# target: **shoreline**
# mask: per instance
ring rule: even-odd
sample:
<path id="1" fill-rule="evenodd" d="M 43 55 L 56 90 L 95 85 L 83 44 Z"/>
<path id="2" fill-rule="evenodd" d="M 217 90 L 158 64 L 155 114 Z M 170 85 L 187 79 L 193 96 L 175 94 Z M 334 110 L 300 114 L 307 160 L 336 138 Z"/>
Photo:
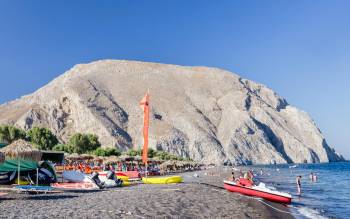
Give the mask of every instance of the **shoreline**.
<path id="1" fill-rule="evenodd" d="M 152 218 L 156 217 L 179 218 L 295 218 L 290 214 L 283 213 L 275 210 L 252 198 L 229 192 L 223 189 L 222 180 L 228 177 L 229 173 L 224 168 L 189 172 L 178 174 L 183 176 L 184 183 L 163 185 L 138 184 L 126 187 L 111 189 L 106 189 L 94 192 L 67 192 L 55 194 L 37 195 L 20 194 L 11 192 L 5 197 L 0 199 L 0 208 L 3 209 L 0 213 L 0 218 L 68 218 Z M 268 202 L 268 203 L 280 210 L 290 212 L 287 207 L 282 205 Z M 211 171 L 215 171 L 216 175 L 207 175 Z"/>

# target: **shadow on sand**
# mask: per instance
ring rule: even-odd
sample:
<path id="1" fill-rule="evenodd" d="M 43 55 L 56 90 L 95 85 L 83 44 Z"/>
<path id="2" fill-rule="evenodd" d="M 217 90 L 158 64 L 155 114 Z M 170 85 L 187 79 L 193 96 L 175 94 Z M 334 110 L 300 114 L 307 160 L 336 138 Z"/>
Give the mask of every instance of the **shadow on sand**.
<path id="1" fill-rule="evenodd" d="M 29 196 L 24 199 L 31 200 L 53 200 L 66 199 L 80 197 L 76 195 L 32 195 L 34 196 Z"/>

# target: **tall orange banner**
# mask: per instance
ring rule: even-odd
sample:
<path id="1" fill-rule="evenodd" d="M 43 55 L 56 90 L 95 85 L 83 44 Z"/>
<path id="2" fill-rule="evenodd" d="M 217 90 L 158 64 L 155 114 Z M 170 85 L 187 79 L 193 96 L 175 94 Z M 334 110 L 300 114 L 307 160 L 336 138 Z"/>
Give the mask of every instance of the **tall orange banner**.
<path id="1" fill-rule="evenodd" d="M 147 164 L 148 158 L 147 153 L 148 155 L 148 138 L 149 120 L 149 94 L 148 91 L 142 100 L 141 99 L 140 106 L 141 108 L 144 112 L 144 125 L 143 130 L 144 142 L 142 156 L 142 161 L 146 164 Z"/>

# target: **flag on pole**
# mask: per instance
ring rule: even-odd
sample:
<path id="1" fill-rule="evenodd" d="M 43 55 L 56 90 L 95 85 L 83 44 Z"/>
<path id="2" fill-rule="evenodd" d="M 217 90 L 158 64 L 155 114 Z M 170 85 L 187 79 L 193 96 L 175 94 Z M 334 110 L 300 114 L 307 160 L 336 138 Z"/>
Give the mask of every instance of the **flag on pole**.
<path id="1" fill-rule="evenodd" d="M 143 130 L 144 142 L 142 154 L 142 160 L 146 165 L 148 160 L 147 154 L 148 152 L 148 138 L 149 120 L 149 93 L 148 91 L 141 101 L 140 104 L 141 109 L 144 111 L 144 125 Z"/>

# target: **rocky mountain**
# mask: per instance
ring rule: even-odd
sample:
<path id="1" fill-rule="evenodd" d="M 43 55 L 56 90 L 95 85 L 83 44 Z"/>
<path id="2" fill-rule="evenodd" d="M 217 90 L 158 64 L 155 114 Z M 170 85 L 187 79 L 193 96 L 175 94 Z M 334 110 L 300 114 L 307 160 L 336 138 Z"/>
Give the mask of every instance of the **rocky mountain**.
<path id="1" fill-rule="evenodd" d="M 141 147 L 143 141 L 142 136 L 143 114 L 139 106 L 139 102 L 149 88 L 150 95 L 151 113 L 150 138 L 150 147 L 159 149 L 207 163 L 231 163 L 250 164 L 318 162 L 338 161 L 344 159 L 328 146 L 324 137 L 308 114 L 288 104 L 287 101 L 265 86 L 242 78 L 235 74 L 218 68 L 198 67 L 187 67 L 172 65 L 131 61 L 104 60 L 90 63 L 77 65 L 34 93 L 13 101 L 0 105 L 0 124 L 14 124 L 25 129 L 35 126 L 49 127 L 64 143 L 74 132 L 96 133 L 104 147 L 117 147 L 123 150 Z"/>

